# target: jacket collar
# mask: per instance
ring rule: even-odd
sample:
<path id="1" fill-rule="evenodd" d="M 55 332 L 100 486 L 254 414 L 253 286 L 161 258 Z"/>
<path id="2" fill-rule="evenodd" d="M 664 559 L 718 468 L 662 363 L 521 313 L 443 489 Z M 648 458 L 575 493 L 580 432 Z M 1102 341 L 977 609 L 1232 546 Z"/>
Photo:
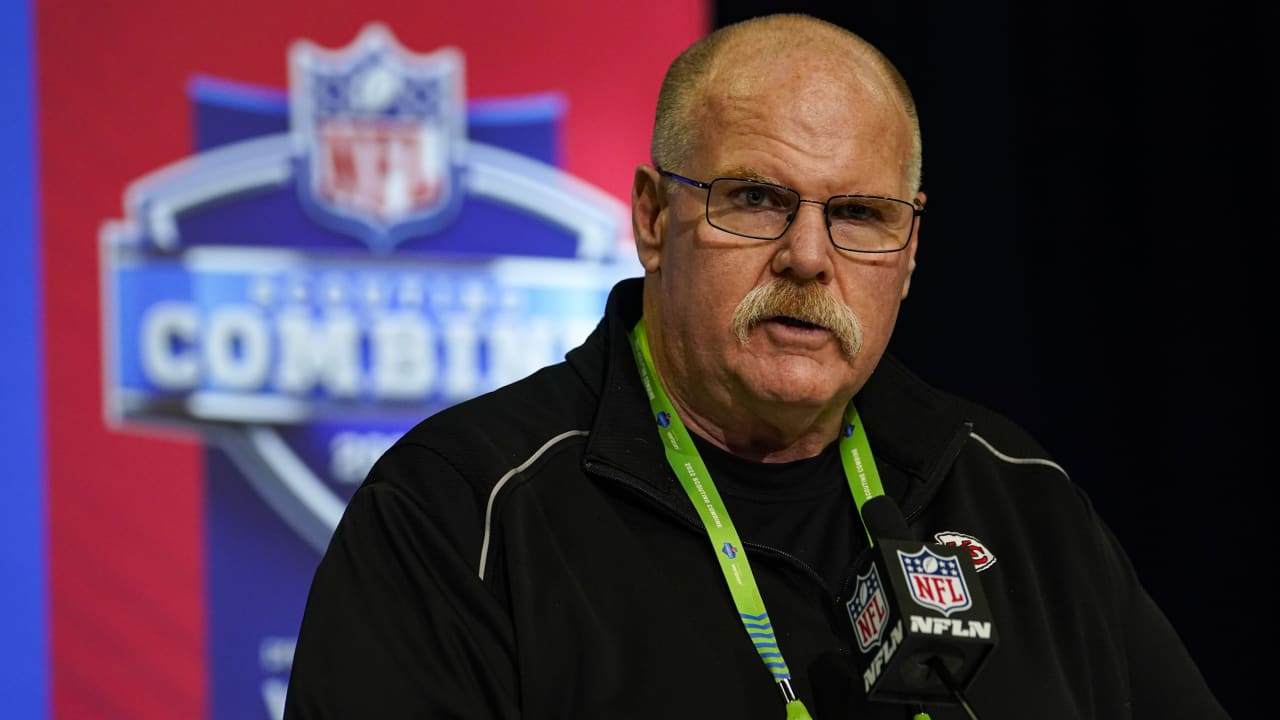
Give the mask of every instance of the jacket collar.
<path id="1" fill-rule="evenodd" d="M 568 354 L 567 361 L 599 395 L 598 409 L 586 452 L 586 463 L 612 468 L 635 480 L 647 493 L 667 500 L 673 507 L 682 508 L 689 503 L 667 465 L 661 442 L 651 420 L 648 401 L 638 376 L 627 335 L 642 315 L 642 279 L 634 278 L 620 281 L 610 293 L 603 320 L 583 345 Z M 913 515 L 933 495 L 969 429 L 958 400 L 927 385 L 887 352 L 855 400 L 888 492 L 896 496 L 906 514 Z"/>

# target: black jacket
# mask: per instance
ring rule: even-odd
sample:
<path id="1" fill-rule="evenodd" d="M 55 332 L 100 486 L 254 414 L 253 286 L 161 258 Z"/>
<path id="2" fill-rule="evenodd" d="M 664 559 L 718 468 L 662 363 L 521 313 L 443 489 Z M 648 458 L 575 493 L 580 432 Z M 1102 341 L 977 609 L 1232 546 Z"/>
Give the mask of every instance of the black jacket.
<path id="1" fill-rule="evenodd" d="M 298 640 L 284 716 L 289 720 L 321 718 L 755 718 L 780 720 L 785 712 L 776 686 L 746 637 L 700 523 L 666 462 L 625 336 L 641 312 L 639 280 L 615 287 L 600 327 L 561 364 L 424 420 L 384 455 L 351 501 L 315 574 Z M 1140 584 L 1124 553 L 1081 491 L 1030 437 L 997 414 L 930 388 L 887 355 L 856 399 L 885 485 L 894 490 L 916 537 L 934 542 L 935 533 L 954 532 L 977 538 L 989 553 L 980 579 L 994 613 L 999 643 L 968 691 L 969 701 L 982 720 L 1113 718 L 1226 718 L 1172 628 Z M 834 669 L 853 639 L 845 606 L 810 569 L 781 552 L 754 545 L 743 533 L 751 565 L 802 698 L 816 718 L 909 718 L 902 706 L 866 702 L 859 687 Z M 956 706 L 929 707 L 933 720 L 963 719 Z"/>

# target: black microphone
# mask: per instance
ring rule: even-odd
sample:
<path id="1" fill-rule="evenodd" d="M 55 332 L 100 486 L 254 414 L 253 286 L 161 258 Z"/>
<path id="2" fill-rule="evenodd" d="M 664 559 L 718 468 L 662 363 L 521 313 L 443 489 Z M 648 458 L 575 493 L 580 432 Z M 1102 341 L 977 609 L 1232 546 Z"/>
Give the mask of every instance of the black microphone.
<path id="1" fill-rule="evenodd" d="M 912 704 L 943 703 L 962 705 L 972 718 L 976 716 L 962 695 L 998 640 L 992 616 L 969 554 L 961 548 L 912 540 L 904 516 L 891 497 L 879 496 L 864 503 L 861 514 L 869 535 L 875 540 L 868 560 L 859 566 L 853 595 L 846 604 L 853 627 L 855 642 L 853 657 L 856 675 L 869 699 Z"/>

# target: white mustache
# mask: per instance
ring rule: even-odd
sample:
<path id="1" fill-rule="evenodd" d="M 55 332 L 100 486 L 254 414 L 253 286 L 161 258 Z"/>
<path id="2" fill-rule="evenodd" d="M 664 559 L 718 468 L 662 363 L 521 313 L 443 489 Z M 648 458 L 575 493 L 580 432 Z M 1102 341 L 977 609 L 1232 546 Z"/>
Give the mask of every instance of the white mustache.
<path id="1" fill-rule="evenodd" d="M 750 329 L 760 322 L 776 317 L 785 316 L 823 327 L 836 337 L 846 357 L 852 358 L 860 351 L 862 343 L 862 325 L 860 319 L 850 308 L 834 299 L 827 291 L 817 284 L 800 284 L 781 278 L 776 278 L 766 284 L 755 288 L 744 297 L 735 310 L 732 320 L 733 331 L 739 342 L 746 345 Z"/>

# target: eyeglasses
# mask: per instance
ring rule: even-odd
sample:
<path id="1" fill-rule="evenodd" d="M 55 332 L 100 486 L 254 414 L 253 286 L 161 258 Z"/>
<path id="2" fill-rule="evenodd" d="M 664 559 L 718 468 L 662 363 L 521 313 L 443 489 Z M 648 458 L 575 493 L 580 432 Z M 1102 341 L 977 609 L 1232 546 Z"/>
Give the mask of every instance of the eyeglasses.
<path id="1" fill-rule="evenodd" d="M 853 252 L 884 253 L 901 251 L 908 245 L 917 218 L 925 213 L 923 206 L 900 199 L 869 195 L 836 195 L 823 202 L 802 198 L 798 192 L 788 187 L 766 182 L 737 178 L 717 178 L 707 184 L 658 168 L 662 176 L 707 191 L 706 218 L 711 227 L 742 237 L 763 240 L 777 240 L 785 234 L 794 220 L 802 202 L 822 206 L 830 239 L 837 248 Z"/>

